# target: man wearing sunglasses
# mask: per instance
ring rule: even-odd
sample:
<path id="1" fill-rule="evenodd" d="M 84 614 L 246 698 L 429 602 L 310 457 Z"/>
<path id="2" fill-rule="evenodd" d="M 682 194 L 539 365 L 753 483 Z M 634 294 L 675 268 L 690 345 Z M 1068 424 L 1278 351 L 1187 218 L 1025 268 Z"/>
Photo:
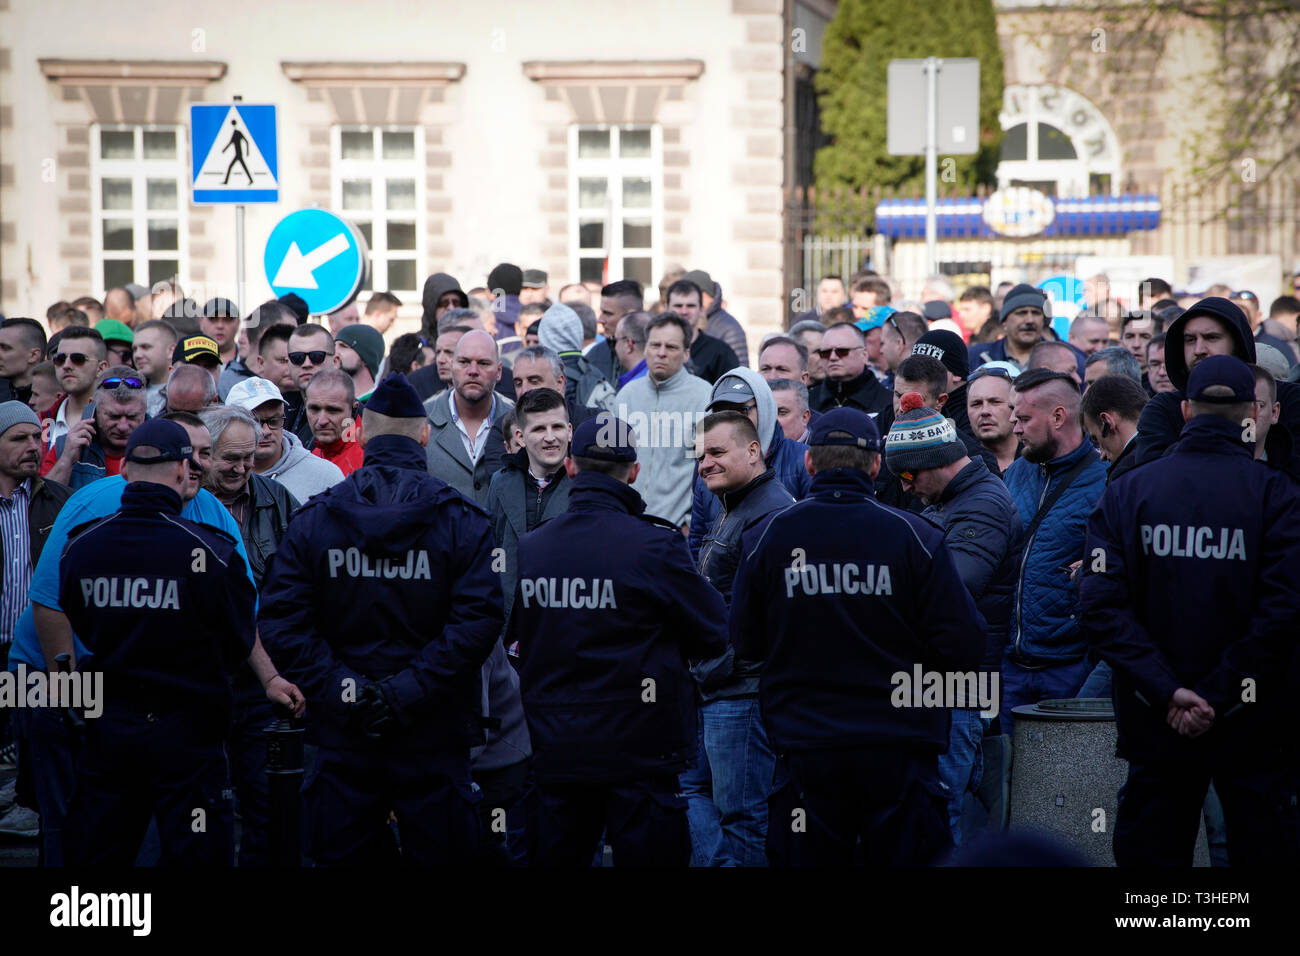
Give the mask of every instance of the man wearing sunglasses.
<path id="1" fill-rule="evenodd" d="M 313 438 L 306 410 L 306 394 L 307 386 L 316 373 L 326 368 L 340 368 L 341 358 L 336 354 L 334 338 L 321 324 L 307 323 L 295 328 L 290 336 L 288 358 L 290 365 L 289 373 L 293 383 L 293 390 L 284 393 L 287 421 L 287 430 L 295 435 L 305 447 L 310 448 Z"/>
<path id="2" fill-rule="evenodd" d="M 53 418 L 45 439 L 50 444 L 67 435 L 72 426 L 87 416 L 87 410 L 99 376 L 108 366 L 106 345 L 100 334 L 87 326 L 69 326 L 63 330 L 59 338 L 57 350 L 52 357 L 61 388 L 65 396 L 56 408 L 42 414 L 42 418 Z"/>
<path id="3" fill-rule="evenodd" d="M 127 366 L 114 366 L 105 372 L 93 394 L 92 416 L 74 424 L 68 432 L 51 443 L 42 466 L 42 475 L 50 480 L 65 484 L 74 491 L 106 476 L 119 474 L 130 436 L 146 419 L 146 383 L 143 376 Z"/>
<path id="4" fill-rule="evenodd" d="M 891 407 L 891 396 L 867 363 L 866 339 L 862 331 L 850 323 L 841 323 L 827 328 L 817 352 L 825 372 L 825 380 L 811 390 L 810 401 L 814 411 L 823 412 L 838 407 L 856 408 L 874 418 Z"/>

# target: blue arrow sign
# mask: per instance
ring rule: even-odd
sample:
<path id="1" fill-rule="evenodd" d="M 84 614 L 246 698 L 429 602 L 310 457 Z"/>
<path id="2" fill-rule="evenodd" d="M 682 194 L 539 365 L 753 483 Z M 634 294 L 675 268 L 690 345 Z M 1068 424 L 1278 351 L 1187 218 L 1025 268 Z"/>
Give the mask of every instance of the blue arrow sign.
<path id="1" fill-rule="evenodd" d="M 197 204 L 232 203 L 233 204 L 278 202 L 278 165 L 275 105 L 229 104 L 194 104 L 190 110 L 190 131 L 193 201 Z"/>
<path id="2" fill-rule="evenodd" d="M 268 282 L 277 296 L 292 292 L 305 299 L 311 314 L 317 315 L 332 312 L 353 300 L 365 279 L 369 253 L 364 238 L 349 222 L 320 208 L 292 212 L 276 225 L 268 238 L 264 254 L 264 267 Z"/>

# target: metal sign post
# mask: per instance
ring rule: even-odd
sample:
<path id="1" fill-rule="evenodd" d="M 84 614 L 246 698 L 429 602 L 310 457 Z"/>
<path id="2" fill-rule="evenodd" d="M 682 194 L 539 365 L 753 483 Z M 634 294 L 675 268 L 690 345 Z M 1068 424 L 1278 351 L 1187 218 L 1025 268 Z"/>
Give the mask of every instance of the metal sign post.
<path id="1" fill-rule="evenodd" d="M 926 201 L 926 264 L 927 276 L 935 274 L 937 267 L 936 245 L 937 237 L 936 214 L 937 192 L 938 114 L 938 76 L 941 61 L 934 57 L 928 57 L 925 62 L 927 91 L 925 165 Z"/>

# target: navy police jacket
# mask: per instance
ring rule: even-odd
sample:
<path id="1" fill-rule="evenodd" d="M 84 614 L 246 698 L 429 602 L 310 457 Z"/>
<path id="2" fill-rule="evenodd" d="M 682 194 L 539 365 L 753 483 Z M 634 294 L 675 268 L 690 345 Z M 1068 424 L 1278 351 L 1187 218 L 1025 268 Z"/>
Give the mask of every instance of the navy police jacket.
<path id="1" fill-rule="evenodd" d="M 425 450 L 411 438 L 386 434 L 367 441 L 365 464 L 338 484 L 311 499 L 296 512 L 274 557 L 263 589 L 259 623 L 262 641 L 281 672 L 307 695 L 314 731 L 322 745 L 345 749 L 456 750 L 482 743 L 480 671 L 504 625 L 500 585 L 492 568 L 493 539 L 488 517 L 478 506 L 426 472 Z M 348 723 L 348 709 L 365 680 L 386 682 L 395 697 L 397 727 L 373 741 Z"/>
<path id="2" fill-rule="evenodd" d="M 954 565 L 941 530 L 925 519 L 878 503 L 869 474 L 855 469 L 832 469 L 814 475 L 809 495 L 748 532 L 742 540 L 743 555 L 733 583 L 730 637 L 738 659 L 764 661 L 759 697 L 763 719 L 775 749 L 792 751 L 828 748 L 893 747 L 932 752 L 945 752 L 949 737 L 949 711 L 941 706 L 919 706 L 911 693 L 898 705 L 902 674 L 914 685 L 916 672 L 974 671 L 980 664 L 986 639 L 975 606 Z"/>
<path id="3" fill-rule="evenodd" d="M 1280 747 L 1292 733 L 1293 696 L 1287 693 L 1287 669 L 1300 637 L 1300 494 L 1291 478 L 1254 460 L 1241 439 L 1241 425 L 1204 414 L 1189 421 L 1168 453 L 1112 481 L 1089 520 L 1081 593 L 1083 634 L 1113 668 L 1120 754 L 1131 761 L 1190 759 L 1214 750 L 1227 757 L 1257 755 L 1260 747 Z M 1169 699 L 1179 686 L 1194 690 L 1215 709 L 1215 722 L 1206 734 L 1193 740 L 1176 734 L 1165 722 Z"/>
<path id="4" fill-rule="evenodd" d="M 507 641 L 519 640 L 520 687 L 533 745 L 535 774 L 541 782 L 618 782 L 679 771 L 694 757 L 697 742 L 695 689 L 686 661 L 716 657 L 726 649 L 726 607 L 720 594 L 696 571 L 680 531 L 660 519 L 641 516 L 645 505 L 635 489 L 605 474 L 581 471 L 571 484 L 568 510 L 519 538 L 518 575 Z"/>
<path id="5" fill-rule="evenodd" d="M 181 518 L 182 499 L 173 489 L 151 482 L 132 482 L 123 490 L 120 511 L 72 531 L 60 561 L 60 603 L 74 630 L 94 656 L 91 666 L 105 674 L 105 685 L 116 701 L 143 711 L 188 710 L 211 722 L 208 727 L 222 733 L 229 721 L 232 700 L 230 678 L 246 661 L 255 641 L 256 594 L 234 540 L 218 530 Z"/>

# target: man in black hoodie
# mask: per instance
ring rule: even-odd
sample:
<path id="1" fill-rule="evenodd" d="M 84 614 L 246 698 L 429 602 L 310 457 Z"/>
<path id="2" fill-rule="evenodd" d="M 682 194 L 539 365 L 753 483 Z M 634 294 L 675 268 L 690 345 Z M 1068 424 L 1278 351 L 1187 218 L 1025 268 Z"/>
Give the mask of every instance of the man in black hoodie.
<path id="1" fill-rule="evenodd" d="M 814 411 L 825 412 L 837 407 L 852 407 L 864 412 L 874 419 L 891 409 L 892 397 L 880 382 L 867 363 L 865 335 L 852 323 L 841 323 L 827 328 L 817 353 L 826 372 L 824 381 L 810 390 L 810 405 Z"/>
<path id="2" fill-rule="evenodd" d="M 1157 394 L 1146 405 L 1139 419 L 1135 466 L 1160 457 L 1177 440 L 1184 423 L 1181 408 L 1190 371 L 1203 359 L 1213 354 L 1231 354 L 1250 364 L 1255 362 L 1255 342 L 1246 316 L 1238 306 L 1223 297 L 1208 297 L 1195 304 L 1170 324 L 1166 331 L 1165 369 L 1176 390 Z M 1296 472 L 1292 458 L 1300 444 L 1300 384 L 1278 381 L 1277 399 L 1281 406 L 1280 418 L 1266 440 L 1270 463 Z M 1291 450 L 1286 449 L 1283 431 L 1291 438 Z"/>
<path id="3" fill-rule="evenodd" d="M 423 310 L 421 325 L 422 334 L 428 342 L 432 343 L 438 335 L 438 320 L 451 308 L 468 308 L 468 297 L 454 277 L 444 273 L 437 273 L 428 277 L 424 285 L 422 300 Z"/>

